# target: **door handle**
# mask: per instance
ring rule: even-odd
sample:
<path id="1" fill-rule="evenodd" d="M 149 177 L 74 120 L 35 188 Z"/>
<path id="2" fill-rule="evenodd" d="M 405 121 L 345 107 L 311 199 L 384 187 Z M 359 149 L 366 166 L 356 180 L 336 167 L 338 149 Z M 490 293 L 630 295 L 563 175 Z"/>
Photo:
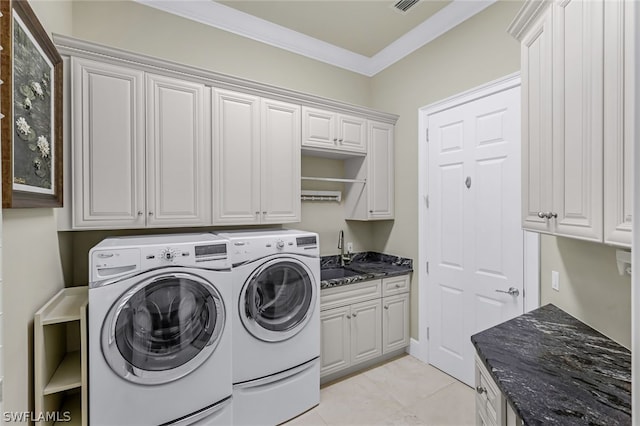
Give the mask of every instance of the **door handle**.
<path id="1" fill-rule="evenodd" d="M 495 290 L 496 292 L 508 294 L 515 297 L 519 296 L 520 292 L 517 288 L 513 287 L 510 287 L 507 291 L 503 290 L 498 290 L 500 289 Z"/>

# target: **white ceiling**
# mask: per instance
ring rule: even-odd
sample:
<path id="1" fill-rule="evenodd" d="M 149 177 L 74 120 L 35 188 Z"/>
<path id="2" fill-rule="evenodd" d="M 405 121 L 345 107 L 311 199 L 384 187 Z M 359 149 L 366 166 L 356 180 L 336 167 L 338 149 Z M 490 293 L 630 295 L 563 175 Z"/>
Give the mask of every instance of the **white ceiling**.
<path id="1" fill-rule="evenodd" d="M 489 6 L 497 0 L 421 0 L 406 13 L 402 13 L 393 8 L 395 0 L 231 0 L 223 1 L 201 0 L 134 0 L 140 3 L 202 23 L 368 76 L 372 76 Z"/>

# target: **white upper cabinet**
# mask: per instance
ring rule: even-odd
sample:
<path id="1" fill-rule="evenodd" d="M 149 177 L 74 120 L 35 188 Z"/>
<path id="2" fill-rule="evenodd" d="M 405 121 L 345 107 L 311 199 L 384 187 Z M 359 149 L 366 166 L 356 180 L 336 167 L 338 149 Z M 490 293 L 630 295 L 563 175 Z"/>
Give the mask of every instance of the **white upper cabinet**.
<path id="1" fill-rule="evenodd" d="M 551 224 L 545 216 L 552 210 L 552 107 L 552 27 L 551 10 L 549 7 L 532 25 L 522 39 L 521 53 L 522 91 L 522 206 L 523 228 L 536 231 L 551 231 Z"/>
<path id="2" fill-rule="evenodd" d="M 214 149 L 213 154 L 214 162 L 213 175 L 214 187 L 213 220 L 215 224 L 259 224 L 261 212 L 260 207 L 260 98 L 255 96 L 215 89 L 213 99 L 213 139 Z"/>
<path id="3" fill-rule="evenodd" d="M 302 142 L 302 146 L 306 148 L 317 148 L 335 151 L 347 151 L 357 153 L 365 153 L 367 148 L 366 119 L 362 118 L 318 109 L 307 107 L 302 107 L 302 125 L 303 131 Z"/>
<path id="4" fill-rule="evenodd" d="M 602 242 L 603 232 L 603 35 L 603 1 L 567 0 L 554 3 L 553 12 L 554 27 L 553 32 L 553 112 L 553 174 L 554 180 L 553 210 L 554 217 L 549 220 L 555 222 L 555 234 Z"/>
<path id="5" fill-rule="evenodd" d="M 276 223 L 299 222 L 301 217 L 301 152 L 300 143 L 301 133 L 300 129 L 301 113 L 301 106 L 267 99 L 261 99 L 261 199 L 262 223 Z"/>
<path id="6" fill-rule="evenodd" d="M 367 157 L 358 157 L 345 160 L 345 174 L 350 179 L 354 179 L 355 183 L 348 183 L 345 187 L 345 215 L 347 219 L 356 220 L 381 220 L 394 219 L 394 126 L 387 123 L 368 121 L 368 138 L 369 144 Z"/>
<path id="7" fill-rule="evenodd" d="M 209 118 L 210 90 L 202 85 L 156 75 L 147 75 L 147 225 L 157 227 L 196 225 L 205 225 L 211 223 L 211 151 Z"/>
<path id="8" fill-rule="evenodd" d="M 203 225 L 210 224 L 210 160 L 207 124 L 205 120 L 209 89 L 202 85 L 166 77 L 152 75 L 130 68 L 73 57 L 72 62 L 73 94 L 73 175 L 74 197 L 73 227 L 77 229 L 90 228 L 126 228 Z"/>
<path id="9" fill-rule="evenodd" d="M 214 214 L 213 223 L 223 225 L 241 225 L 298 222 L 300 218 L 300 106 L 264 99 L 254 96 L 215 88 L 213 109 L 214 157 Z"/>
<path id="10" fill-rule="evenodd" d="M 604 8 L 605 29 L 604 36 L 604 242 L 626 247 L 631 247 L 633 187 L 633 124 L 634 120 L 633 99 L 631 95 L 634 91 L 634 58 L 633 18 L 636 1 L 605 1 Z"/>
<path id="11" fill-rule="evenodd" d="M 561 0 L 543 2 L 527 1 L 508 31 L 522 42 L 523 166 L 523 228 L 558 235 L 630 247 L 632 182 L 631 152 L 633 139 L 632 82 L 632 55 L 633 47 L 631 9 L 635 6 L 633 1 L 602 1 Z"/>
<path id="12" fill-rule="evenodd" d="M 386 123 L 369 122 L 369 150 L 367 158 L 368 168 L 367 191 L 369 200 L 368 205 L 368 217 L 371 219 L 393 219 L 394 213 L 394 126 Z"/>
<path id="13" fill-rule="evenodd" d="M 72 104 L 73 126 L 72 134 L 73 146 L 72 176 L 73 182 L 73 228 L 98 228 L 102 227 L 117 228 L 144 227 L 145 223 L 145 154 L 144 73 L 133 69 L 82 59 L 72 58 Z"/>

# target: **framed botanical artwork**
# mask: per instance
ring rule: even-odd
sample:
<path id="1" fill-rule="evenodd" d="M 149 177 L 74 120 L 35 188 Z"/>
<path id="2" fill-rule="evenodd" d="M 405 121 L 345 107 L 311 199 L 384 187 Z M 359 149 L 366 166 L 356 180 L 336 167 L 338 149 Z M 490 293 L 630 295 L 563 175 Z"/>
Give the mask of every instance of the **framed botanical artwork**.
<path id="1" fill-rule="evenodd" d="M 0 43 L 3 49 L 0 55 L 0 79 L 4 81 L 0 89 L 0 110 L 4 116 L 1 122 L 2 190 L 2 208 L 31 207 L 62 207 L 62 58 L 26 0 L 0 0 L 1 20 Z"/>

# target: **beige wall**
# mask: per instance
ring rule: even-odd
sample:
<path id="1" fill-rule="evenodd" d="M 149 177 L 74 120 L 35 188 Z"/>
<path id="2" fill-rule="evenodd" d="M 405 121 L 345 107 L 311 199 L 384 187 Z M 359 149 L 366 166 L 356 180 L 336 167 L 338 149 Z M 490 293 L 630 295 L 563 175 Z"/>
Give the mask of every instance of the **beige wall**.
<path id="1" fill-rule="evenodd" d="M 370 81 L 366 77 L 251 40 L 129 1 L 110 1 L 84 0 L 73 3 L 73 36 L 114 47 L 158 57 L 231 75 L 360 105 L 369 105 Z"/>
<path id="2" fill-rule="evenodd" d="M 392 223 L 381 223 L 374 226 L 375 249 L 404 256 L 414 259 L 414 270 L 418 271 L 418 109 L 422 107 L 479 85 L 518 71 L 520 66 L 519 43 L 505 32 L 521 5 L 518 1 L 499 2 L 372 78 L 372 107 L 401 115 L 396 127 L 396 220 Z M 411 323 L 411 337 L 418 339 L 418 285 L 417 272 L 414 272 L 412 280 Z"/>
<path id="3" fill-rule="evenodd" d="M 5 352 L 4 363 L 5 379 L 4 377 L 3 407 L 4 411 L 27 411 L 33 408 L 33 363 L 32 359 L 33 339 L 33 315 L 48 299 L 64 286 L 56 222 L 53 209 L 4 209 L 2 220 L 3 234 L 2 238 L 3 288 L 4 329 L 3 342 Z M 45 28 L 49 33 L 70 31 L 71 15 L 70 3 L 50 1 L 30 1 L 31 6 Z"/>
<path id="4" fill-rule="evenodd" d="M 631 280 L 629 275 L 619 276 L 616 264 L 615 248 L 600 244 L 559 237 L 541 236 L 541 304 L 552 303 L 626 347 L 631 348 Z M 559 271 L 559 292 L 551 289 L 551 270 Z"/>

